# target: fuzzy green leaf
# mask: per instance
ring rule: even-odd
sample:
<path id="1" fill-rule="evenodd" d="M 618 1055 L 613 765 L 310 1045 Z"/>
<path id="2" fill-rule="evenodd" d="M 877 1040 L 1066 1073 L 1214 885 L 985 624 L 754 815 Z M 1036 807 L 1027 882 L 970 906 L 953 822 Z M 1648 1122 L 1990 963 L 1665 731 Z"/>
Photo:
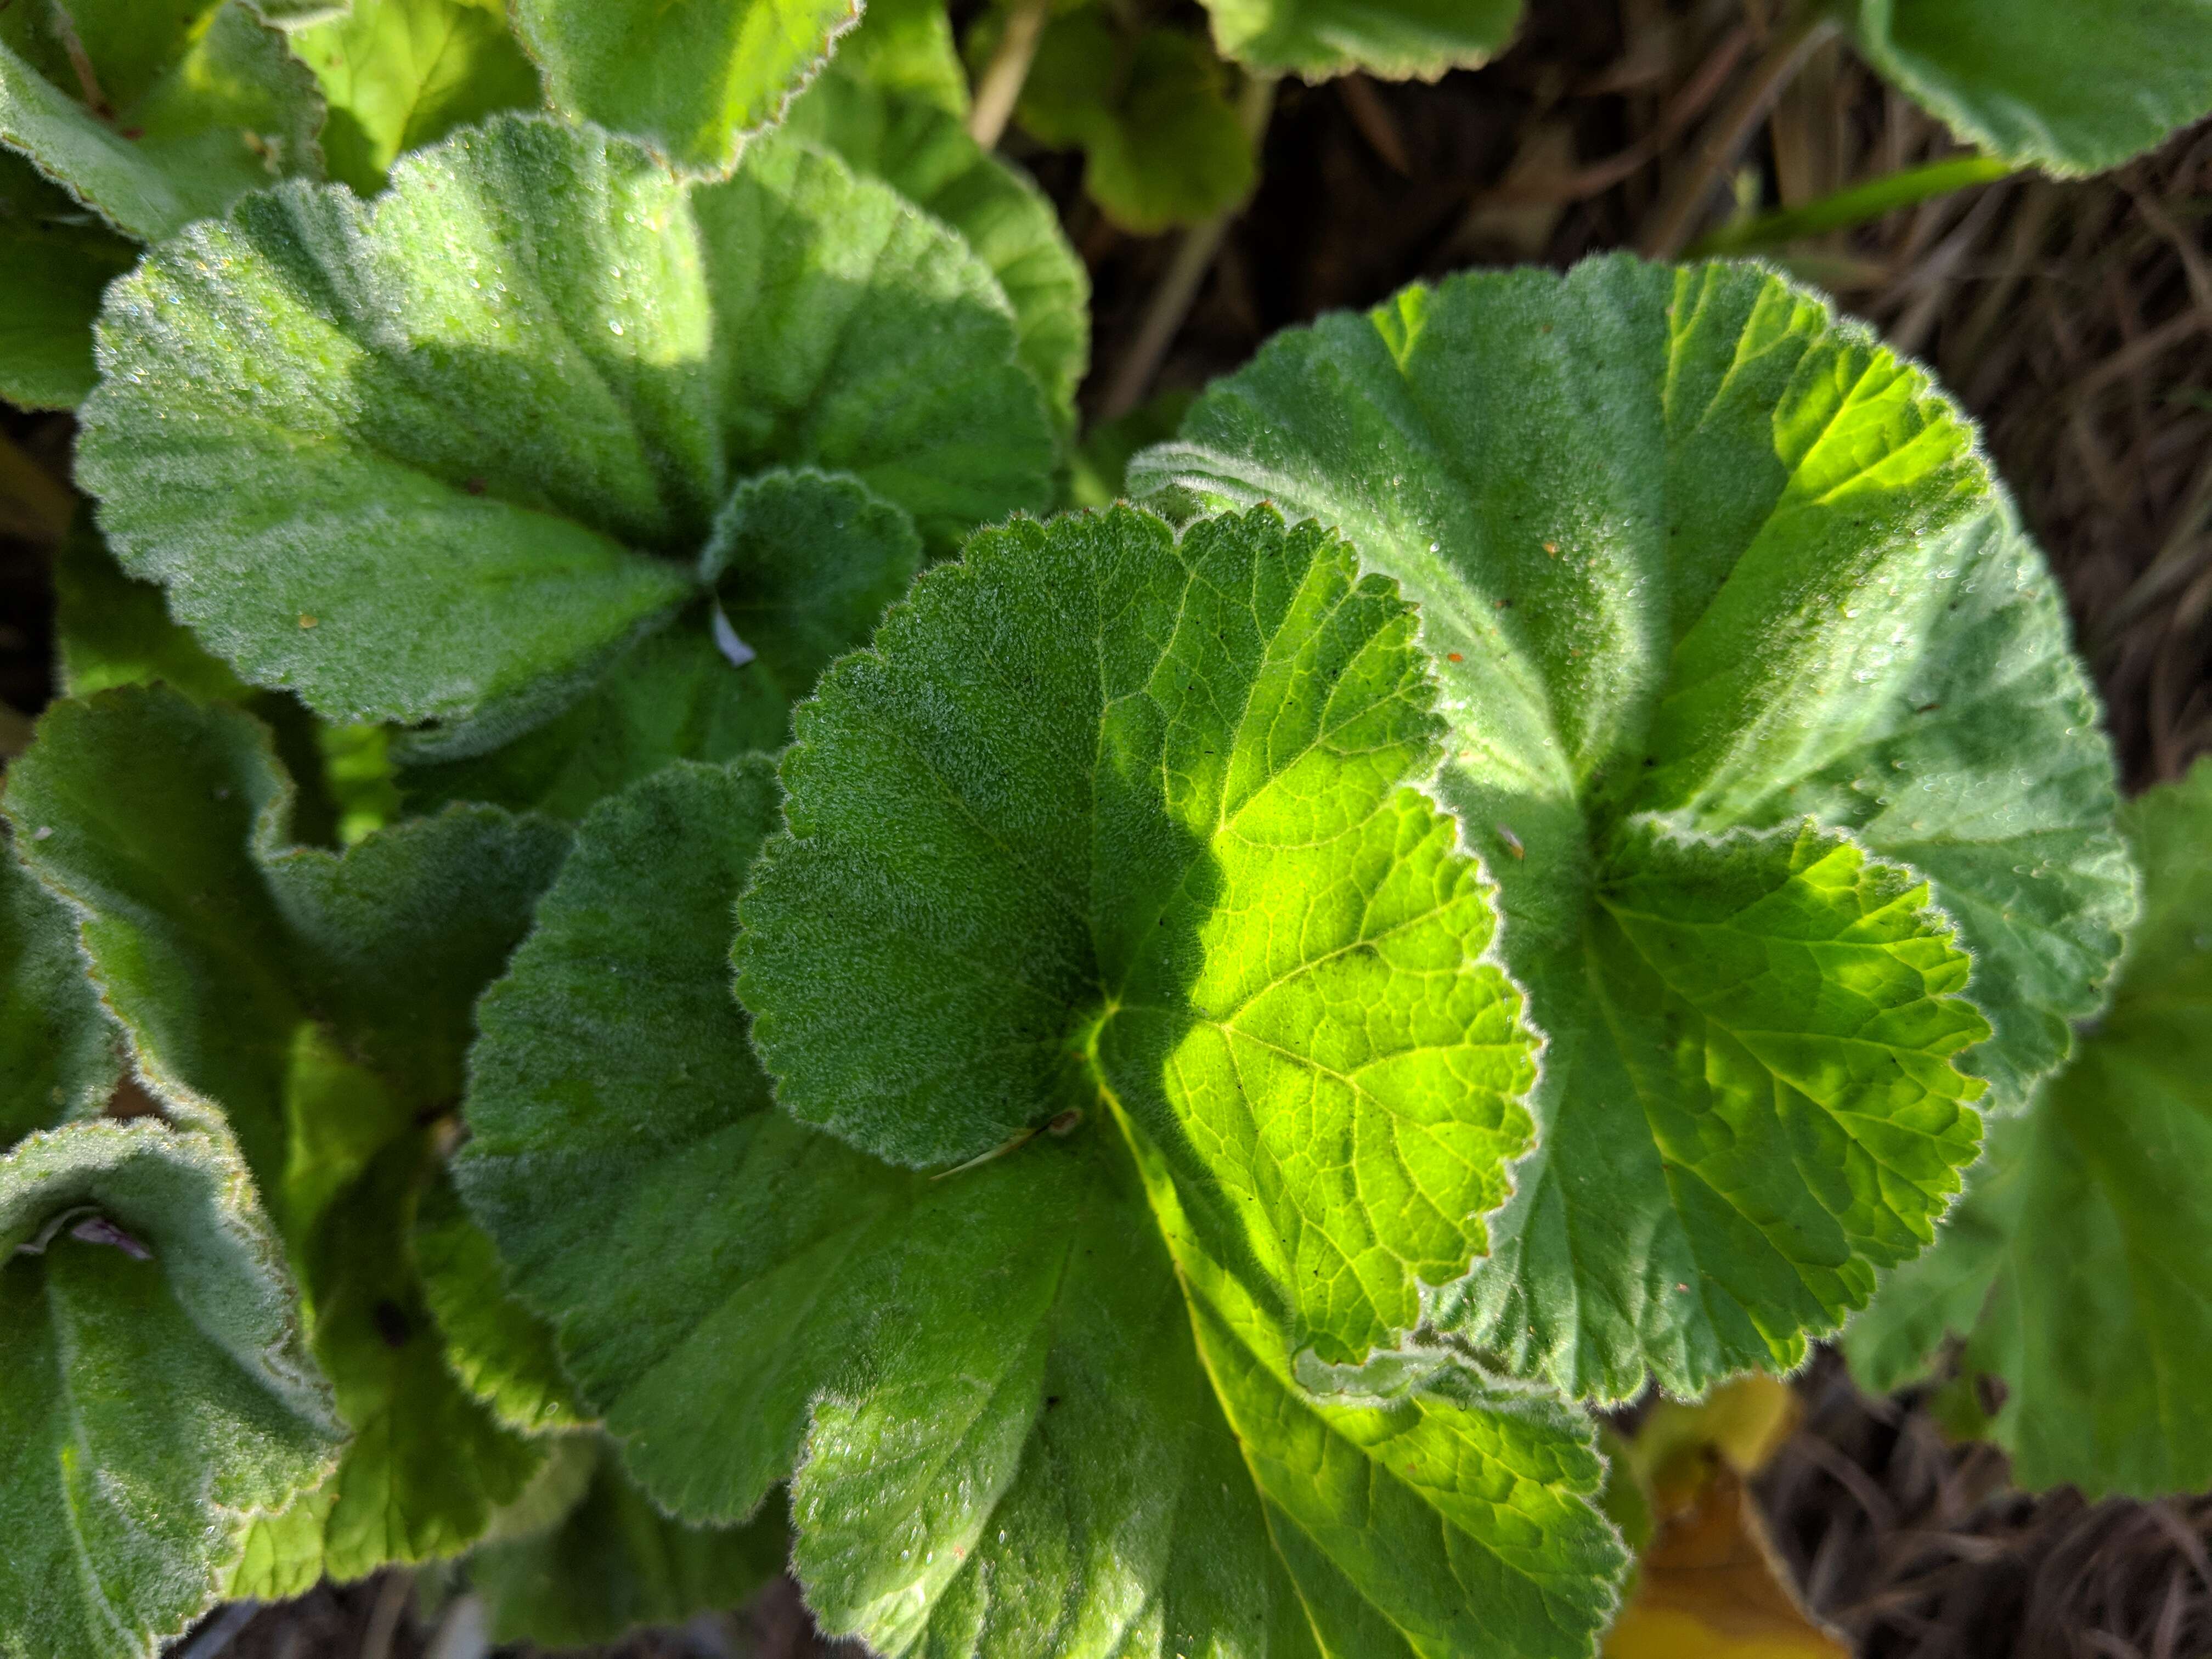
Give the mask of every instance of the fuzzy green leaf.
<path id="1" fill-rule="evenodd" d="M 29 1132 L 102 1112 L 120 1076 L 117 1033 L 88 977 L 76 942 L 76 917 L 28 872 L 6 841 L 0 841 L 0 1151 Z"/>
<path id="2" fill-rule="evenodd" d="M 1884 1389 L 1913 1379 L 1947 1334 L 1966 1337 L 1960 1368 L 2003 1384 L 1991 1435 L 2012 1454 L 2015 1479 L 2032 1488 L 2070 1482 L 2093 1497 L 2115 1492 L 2148 1498 L 2212 1485 L 2212 1409 L 2200 1384 L 2212 1364 L 2212 1207 L 2199 1177 L 2212 1153 L 2212 763 L 2201 763 L 2185 781 L 2155 788 L 2127 807 L 2122 820 L 2145 870 L 2145 903 L 2108 1016 L 2083 1038 L 2079 1058 L 2045 1087 L 2029 1116 L 1993 1134 L 1988 1158 L 1934 1251 L 1893 1277 L 1844 1340 L 1855 1373 Z"/>
<path id="3" fill-rule="evenodd" d="M 805 693 L 828 660 L 863 641 L 884 606 L 905 589 L 925 550 L 908 518 L 849 476 L 776 470 L 741 484 L 716 518 L 698 568 L 710 594 L 676 623 L 646 638 L 606 673 L 592 694 L 550 722 L 486 755 L 409 767 L 403 781 L 416 803 L 478 799 L 574 818 L 600 798 L 679 757 L 717 761 L 788 741 L 790 702 Z"/>
<path id="4" fill-rule="evenodd" d="M 1948 1062 L 1972 1024 L 1951 1002 L 1961 949 L 1975 965 L 1965 994 L 1995 1034 L 1960 1058 L 2008 1110 L 2069 1051 L 2069 1021 L 2095 1012 L 2133 903 L 2132 871 L 2114 829 L 2112 760 L 2049 574 L 1985 469 L 1966 419 L 1923 377 L 1802 289 L 1752 266 L 1656 267 L 1616 257 L 1574 272 L 1468 276 L 1282 337 L 1198 402 L 1176 442 L 1137 459 L 1132 490 L 1177 486 L 1208 506 L 1264 499 L 1335 526 L 1419 602 L 1453 730 L 1439 788 L 1501 884 L 1504 953 L 1551 1041 L 1534 1104 L 1542 1133 L 1455 1320 L 1477 1341 L 1582 1395 L 1630 1395 L 1650 1373 L 1681 1395 L 1747 1365 L 1789 1365 L 1869 1294 L 1873 1271 L 1924 1245 L 1976 1139 Z M 1764 921 L 1729 948 L 1767 954 L 1760 1003 L 1729 1018 L 1766 1032 L 1765 1053 L 1730 1055 L 1709 1022 L 1660 1014 L 1657 987 L 1693 1006 L 1705 993 L 1660 972 L 1613 904 L 1622 881 L 1662 882 L 1678 922 L 1761 892 Z M 1789 1000 L 1784 956 L 1824 957 L 1823 937 L 1893 959 L 1875 975 L 1901 1041 L 1861 1046 L 1841 1070 L 1814 1058 L 1849 1036 L 1850 999 Z"/>
<path id="5" fill-rule="evenodd" d="M 340 1437 L 325 1386 L 307 1354 L 283 1256 L 238 1158 L 219 1139 L 144 1119 L 134 1123 L 85 1122 L 31 1136 L 0 1156 L 0 1518 L 10 1541 L 0 1556 L 0 1652 L 78 1659 L 154 1656 L 215 1600 L 254 1512 L 276 1508 L 328 1470 Z"/>
<path id="6" fill-rule="evenodd" d="M 343 855 L 289 842 L 290 785 L 260 724 L 228 707 L 197 708 L 167 690 L 128 689 L 54 707 L 11 775 L 6 805 L 30 866 L 76 909 L 92 978 L 131 1040 L 135 1068 L 171 1115 L 234 1133 L 284 1237 L 309 1310 L 309 1332 L 354 1437 L 330 1481 L 289 1515 L 256 1528 L 243 1571 L 255 1585 L 364 1574 L 388 1560 L 459 1551 L 526 1481 L 540 1454 L 502 1428 L 453 1376 L 408 1253 L 416 1197 L 435 1165 L 434 1118 L 457 1097 L 473 994 L 502 963 L 566 844 L 556 826 L 480 808 L 411 821 L 372 836 Z"/>
<path id="7" fill-rule="evenodd" d="M 826 57 L 836 37 L 858 18 L 859 0 L 513 0 L 515 27 L 543 69 L 548 100 L 565 113 L 645 138 L 683 170 L 706 174 L 726 173 L 736 161 L 747 135 L 777 120 L 787 101 Z"/>
<path id="8" fill-rule="evenodd" d="M 1456 1280 L 1485 1245 L 1481 1217 L 1504 1198 L 1504 1164 L 1526 1150 L 1534 1045 L 1505 978 L 1484 957 L 1494 927 L 1484 888 L 1443 815 L 1403 784 L 1434 767 L 1441 725 L 1409 611 L 1386 581 L 1360 581 L 1348 549 L 1310 529 L 1286 536 L 1271 514 L 1197 527 L 1179 544 L 1157 519 L 1124 511 L 987 533 L 955 570 L 928 579 L 803 709 L 785 775 L 794 836 L 771 849 L 747 903 L 741 984 L 783 1106 L 887 1161 L 924 1168 L 970 1160 L 1104 1093 L 1166 1147 L 1182 1180 L 1222 1191 L 1218 1224 L 1240 1231 L 1284 1312 L 1329 1363 L 1355 1362 L 1420 1322 L 1420 1287 Z"/>
<path id="9" fill-rule="evenodd" d="M 1522 0 L 1203 0 L 1211 15 L 1215 42 L 1224 55 L 1264 72 L 1295 74 L 1313 82 L 1359 70 L 1386 79 L 1435 81 L 1451 70 L 1477 67 L 1508 46 L 1521 22 Z"/>
<path id="10" fill-rule="evenodd" d="M 289 54 L 283 37 L 241 0 L 76 0 L 70 7 L 26 4 L 0 11 L 0 140 L 28 156 L 40 170 L 124 234 L 144 241 L 173 235 L 195 219 L 219 213 L 240 195 L 288 177 L 320 175 L 323 161 L 317 139 L 325 112 L 312 76 Z"/>
<path id="11" fill-rule="evenodd" d="M 611 1643 L 641 1626 L 678 1624 L 699 1613 L 734 1608 L 782 1570 L 788 1547 L 788 1522 L 781 1504 L 770 1504 L 751 1522 L 735 1528 L 694 1528 L 662 1516 L 623 1470 L 615 1447 L 599 1436 L 584 1441 L 588 1480 L 576 1502 L 547 1528 L 485 1545 L 467 1560 L 471 1583 L 487 1602 L 491 1641 L 499 1645 L 527 1642 L 552 1649 Z"/>
<path id="12" fill-rule="evenodd" d="M 1857 0 L 1856 42 L 1881 72 L 1943 121 L 1962 140 L 2021 166 L 2036 166 L 2061 177 L 2095 173 L 2118 166 L 2212 111 L 2212 17 L 2203 0 Z"/>
<path id="13" fill-rule="evenodd" d="M 1620 1553 L 1589 1504 L 1601 1471 L 1583 1425 L 1537 1400 L 1487 1393 L 1432 1359 L 1422 1386 L 1382 1405 L 1314 1405 L 1288 1379 L 1285 1336 L 1223 1280 L 1230 1315 L 1187 1299 L 1146 1187 L 1109 1116 L 941 1182 L 884 1165 L 775 1111 L 724 979 L 727 910 L 776 814 L 775 774 L 757 762 L 669 770 L 596 809 L 507 979 L 486 996 L 468 1110 L 474 1133 L 458 1165 L 462 1188 L 514 1267 L 519 1291 L 558 1320 L 564 1355 L 650 1492 L 682 1513 L 726 1522 L 746 1516 L 799 1461 L 797 1563 L 818 1617 L 887 1652 L 1052 1656 L 1583 1653 L 1609 1610 Z M 1164 552 L 1165 535 L 1126 519 L 1133 556 Z"/>
<path id="14" fill-rule="evenodd" d="M 1250 192 L 1257 174 L 1253 147 L 1230 94 L 1226 73 L 1202 40 L 1173 28 L 1155 27 L 1133 35 L 1115 27 L 1097 8 L 1081 8 L 1054 17 L 1047 26 L 1016 110 L 1022 126 L 1048 145 L 1080 147 L 1085 155 L 1085 189 L 1111 221 L 1140 235 L 1198 222 L 1237 204 Z"/>
<path id="15" fill-rule="evenodd" d="M 45 179 L 24 159 L 0 149 L 0 267 L 9 271 L 9 303 L 0 309 L 0 398 L 30 408 L 74 408 L 95 385 L 91 332 L 106 284 L 131 267 L 138 250 Z"/>
<path id="16" fill-rule="evenodd" d="M 863 26 L 788 112 L 787 128 L 836 151 L 859 172 L 883 179 L 915 204 L 954 228 L 993 270 L 1013 308 L 1021 342 L 1021 360 L 1044 389 L 1062 424 L 1073 427 L 1074 392 L 1088 368 L 1090 286 L 1087 270 L 1060 228 L 1056 209 L 1030 179 L 974 143 L 959 116 L 922 95 L 884 83 L 866 59 L 850 64 L 851 46 L 869 40 L 872 21 Z"/>
<path id="17" fill-rule="evenodd" d="M 167 584 L 174 613 L 251 682 L 288 684 L 332 719 L 446 722 L 434 741 L 453 754 L 484 750 L 573 703 L 641 635 L 706 610 L 698 558 L 732 489 L 780 465 L 851 471 L 944 551 L 970 524 L 1046 498 L 1054 438 L 996 282 L 950 232 L 827 155 L 787 140 L 757 145 L 730 182 L 687 192 L 635 146 L 537 118 L 501 117 L 400 161 L 391 190 L 368 209 L 342 190 L 295 187 L 260 196 L 160 250 L 110 297 L 101 329 L 107 379 L 86 404 L 79 466 L 125 568 Z"/>
<path id="18" fill-rule="evenodd" d="M 384 187 L 388 170 L 400 154 L 435 143 L 454 129 L 503 110 L 535 107 L 538 101 L 538 72 L 510 32 L 500 0 L 355 0 L 344 16 L 293 32 L 292 50 L 316 75 L 330 111 L 322 142 L 331 176 L 369 196 Z"/>

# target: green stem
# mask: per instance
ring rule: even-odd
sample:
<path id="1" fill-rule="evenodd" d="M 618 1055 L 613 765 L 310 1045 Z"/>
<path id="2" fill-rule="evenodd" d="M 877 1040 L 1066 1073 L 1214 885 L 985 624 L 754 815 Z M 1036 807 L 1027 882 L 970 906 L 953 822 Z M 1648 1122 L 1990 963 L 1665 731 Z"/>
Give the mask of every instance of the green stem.
<path id="1" fill-rule="evenodd" d="M 1779 246 L 1804 238 L 1863 225 L 1897 210 L 1910 207 L 1958 190 L 1994 182 L 2013 175 L 2016 169 L 1998 158 L 1973 155 L 1954 157 L 1882 176 L 1839 190 L 1799 208 L 1773 212 L 1723 227 L 1694 242 L 1684 257 L 1692 258 L 1723 256 Z"/>

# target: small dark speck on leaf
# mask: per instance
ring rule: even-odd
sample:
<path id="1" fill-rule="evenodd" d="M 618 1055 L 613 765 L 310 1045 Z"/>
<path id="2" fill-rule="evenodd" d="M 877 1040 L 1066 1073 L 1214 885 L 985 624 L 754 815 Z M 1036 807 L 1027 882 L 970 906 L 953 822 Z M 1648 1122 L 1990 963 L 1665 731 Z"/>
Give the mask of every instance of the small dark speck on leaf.
<path id="1" fill-rule="evenodd" d="M 127 140 L 135 141 L 143 137 L 144 130 L 141 127 L 133 126 L 121 129 L 121 136 Z"/>
<path id="2" fill-rule="evenodd" d="M 1056 1395 L 1047 1396 L 1046 1404 L 1048 1409 L 1056 1407 L 1060 1402 L 1060 1397 Z"/>
<path id="3" fill-rule="evenodd" d="M 465 482 L 464 488 L 466 493 L 472 496 L 480 496 L 485 494 L 487 488 L 486 481 L 482 477 L 471 477 Z"/>
<path id="4" fill-rule="evenodd" d="M 1932 702 L 1917 707 L 1915 712 L 1918 714 L 1928 714 L 1938 710 L 1942 705 L 1938 702 Z"/>
<path id="5" fill-rule="evenodd" d="M 405 1314 L 397 1304 L 387 1299 L 376 1303 L 372 1316 L 379 1335 L 388 1347 L 397 1349 L 404 1346 L 411 1334 L 411 1325 Z"/>

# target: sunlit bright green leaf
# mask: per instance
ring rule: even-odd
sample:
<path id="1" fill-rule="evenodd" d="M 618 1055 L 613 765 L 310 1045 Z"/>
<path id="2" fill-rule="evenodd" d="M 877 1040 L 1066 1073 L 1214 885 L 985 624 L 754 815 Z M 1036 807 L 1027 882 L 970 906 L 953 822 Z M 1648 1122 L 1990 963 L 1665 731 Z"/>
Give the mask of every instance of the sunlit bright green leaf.
<path id="1" fill-rule="evenodd" d="M 797 1565 L 818 1618 L 890 1653 L 1583 1653 L 1611 1606 L 1619 1547 L 1590 1504 L 1601 1473 L 1585 1423 L 1540 1398 L 1494 1389 L 1440 1354 L 1405 1355 L 1390 1395 L 1316 1402 L 1295 1382 L 1414 1322 L 1424 1284 L 1463 1273 L 1524 1131 L 1532 1041 L 1493 965 L 1485 892 L 1441 815 L 1405 784 L 1432 763 L 1437 726 L 1407 609 L 1328 538 L 1259 515 L 1172 537 L 1159 521 L 1127 513 L 993 532 L 933 574 L 805 706 L 788 773 L 794 823 L 743 906 L 742 980 L 794 1107 L 903 1162 L 987 1161 L 939 1178 L 882 1162 L 776 1111 L 726 989 L 724 921 L 778 804 L 768 765 L 672 769 L 596 808 L 509 975 L 483 1003 L 459 1180 L 532 1304 L 556 1319 L 568 1368 L 656 1498 L 701 1520 L 742 1519 L 793 1467 Z"/>
<path id="2" fill-rule="evenodd" d="M 1869 1294 L 1874 1273 L 1925 1245 L 1978 1137 L 1950 1059 L 1986 1019 L 1992 1037 L 1957 1056 L 2008 1111 L 2069 1052 L 2069 1022 L 2095 1012 L 2134 901 L 2131 869 L 2113 828 L 2112 763 L 2048 571 L 1985 469 L 1966 419 L 1921 375 L 1804 291 L 1750 265 L 1663 269 L 1616 257 L 1571 272 L 1470 275 L 1282 336 L 1196 404 L 1178 441 L 1137 459 L 1132 489 L 1175 485 L 1208 506 L 1263 500 L 1335 526 L 1419 603 L 1451 729 L 1440 790 L 1502 889 L 1502 951 L 1550 1040 L 1535 1103 L 1540 1139 L 1472 1284 L 1445 1315 L 1474 1340 L 1583 1395 L 1632 1395 L 1649 1373 L 1685 1395 L 1747 1365 L 1788 1365 Z"/>
<path id="3" fill-rule="evenodd" d="M 711 174 L 728 172 L 749 133 L 771 123 L 826 55 L 835 37 L 859 16 L 859 0 L 513 0 L 515 27 L 544 70 L 548 99 L 562 112 L 646 139 L 683 169 Z"/>
<path id="4" fill-rule="evenodd" d="M 453 129 L 502 110 L 535 107 L 539 97 L 537 71 L 508 29 L 501 0 L 353 0 L 345 15 L 292 33 L 292 51 L 315 73 L 330 110 L 322 143 L 331 175 L 366 196 L 380 190 L 397 155 L 440 140 Z"/>

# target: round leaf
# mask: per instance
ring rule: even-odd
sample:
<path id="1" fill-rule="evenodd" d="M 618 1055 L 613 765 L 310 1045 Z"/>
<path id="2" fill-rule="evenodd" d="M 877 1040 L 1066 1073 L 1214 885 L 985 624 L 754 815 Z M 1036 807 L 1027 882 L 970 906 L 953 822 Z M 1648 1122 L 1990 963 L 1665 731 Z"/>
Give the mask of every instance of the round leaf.
<path id="1" fill-rule="evenodd" d="M 1501 883 L 1504 955 L 1550 1042 L 1535 1106 L 1540 1136 L 1486 1261 L 1451 1317 L 1473 1339 L 1583 1394 L 1631 1395 L 1650 1373 L 1681 1395 L 1752 1364 L 1788 1367 L 1871 1292 L 1875 1273 L 1927 1244 L 1978 1135 L 1952 1058 L 1986 1020 L 1993 1033 L 1958 1060 L 2008 1110 L 2068 1053 L 2070 1021 L 2095 1012 L 2133 903 L 2132 872 L 2113 827 L 2112 763 L 2049 574 L 1987 471 L 1966 420 L 1923 376 L 1804 291 L 1755 266 L 1658 267 L 1615 257 L 1574 270 L 1468 276 L 1283 336 L 1194 407 L 1179 441 L 1137 459 L 1132 490 L 1178 485 L 1207 506 L 1264 500 L 1336 526 L 1419 602 L 1452 728 L 1440 790 Z"/>

